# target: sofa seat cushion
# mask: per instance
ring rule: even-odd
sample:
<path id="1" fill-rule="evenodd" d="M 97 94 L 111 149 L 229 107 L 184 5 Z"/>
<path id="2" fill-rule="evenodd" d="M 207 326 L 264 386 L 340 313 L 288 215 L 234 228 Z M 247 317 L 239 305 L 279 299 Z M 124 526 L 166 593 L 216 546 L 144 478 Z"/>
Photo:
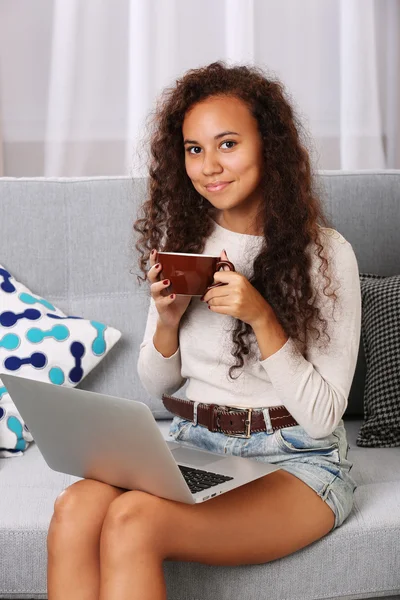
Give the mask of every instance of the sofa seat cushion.
<path id="1" fill-rule="evenodd" d="M 169 599 L 174 600 L 202 600 L 218 598 L 260 598 L 260 589 L 265 589 L 265 599 L 306 600 L 344 596 L 349 600 L 353 598 L 370 598 L 385 589 L 387 596 L 399 594 L 400 553 L 396 550 L 400 536 L 400 448 L 361 448 L 355 442 L 362 421 L 345 421 L 349 445 L 349 458 L 354 464 L 351 474 L 359 485 L 355 492 L 355 504 L 352 512 L 342 526 L 315 543 L 291 555 L 267 564 L 235 567 L 212 567 L 196 563 L 177 563 L 168 561 L 164 563 Z M 46 598 L 46 537 L 56 497 L 64 489 L 79 478 L 52 471 L 45 462 L 34 442 L 22 456 L 11 461 L 0 459 L 0 548 L 6 549 L 0 562 L 0 598 Z M 167 440 L 170 420 L 156 421 Z"/>

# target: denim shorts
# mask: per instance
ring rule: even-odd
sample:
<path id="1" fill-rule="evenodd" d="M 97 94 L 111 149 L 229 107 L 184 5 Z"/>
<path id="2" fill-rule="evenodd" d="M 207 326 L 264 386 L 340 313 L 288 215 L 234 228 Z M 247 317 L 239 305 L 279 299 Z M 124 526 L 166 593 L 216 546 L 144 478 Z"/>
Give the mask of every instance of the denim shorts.
<path id="1" fill-rule="evenodd" d="M 333 510 L 335 517 L 334 529 L 342 524 L 350 513 L 353 505 L 353 497 L 357 484 L 349 474 L 353 465 L 347 458 L 349 446 L 343 419 L 330 435 L 320 439 L 311 438 L 300 425 L 287 427 L 276 430 L 271 433 L 263 432 L 252 433 L 250 438 L 237 438 L 218 432 L 211 432 L 201 424 L 194 425 L 192 421 L 175 416 L 170 424 L 169 435 L 176 441 L 220 454 L 228 454 L 270 463 L 278 465 L 303 481 L 315 491 Z M 268 411 L 264 411 L 266 423 L 268 423 Z"/>

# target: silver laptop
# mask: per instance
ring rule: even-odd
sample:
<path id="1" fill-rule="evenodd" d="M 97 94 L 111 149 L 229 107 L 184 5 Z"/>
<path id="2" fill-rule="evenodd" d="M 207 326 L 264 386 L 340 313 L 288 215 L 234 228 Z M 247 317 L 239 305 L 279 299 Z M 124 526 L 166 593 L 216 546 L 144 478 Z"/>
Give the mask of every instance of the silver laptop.
<path id="1" fill-rule="evenodd" d="M 278 470 L 277 466 L 252 459 L 218 454 L 196 448 L 186 443 L 165 440 L 148 406 L 140 401 L 129 400 L 74 388 L 69 388 L 16 376 L 1 373 L 2 380 L 49 467 L 53 470 L 84 478 L 97 480 L 127 490 L 140 490 L 165 498 L 190 504 L 200 503 Z"/>

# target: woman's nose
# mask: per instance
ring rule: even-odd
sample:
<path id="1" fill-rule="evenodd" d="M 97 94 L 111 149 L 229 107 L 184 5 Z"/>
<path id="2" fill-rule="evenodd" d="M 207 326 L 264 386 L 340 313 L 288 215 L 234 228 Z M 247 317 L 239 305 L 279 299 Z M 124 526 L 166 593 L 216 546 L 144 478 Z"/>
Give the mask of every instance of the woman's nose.
<path id="1" fill-rule="evenodd" d="M 205 176 L 209 176 L 215 173 L 221 173 L 223 169 L 222 168 L 220 163 L 217 157 L 209 155 L 210 156 L 205 157 L 203 163 L 203 173 Z"/>

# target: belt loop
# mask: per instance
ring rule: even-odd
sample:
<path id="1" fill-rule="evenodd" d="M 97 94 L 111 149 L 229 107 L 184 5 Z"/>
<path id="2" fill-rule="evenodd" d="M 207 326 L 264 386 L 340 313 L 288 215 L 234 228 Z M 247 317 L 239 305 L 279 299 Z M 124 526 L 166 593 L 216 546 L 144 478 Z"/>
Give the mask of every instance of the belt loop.
<path id="1" fill-rule="evenodd" d="M 267 407 L 263 409 L 263 414 L 266 426 L 266 433 L 268 434 L 272 434 L 274 430 L 273 429 L 271 421 L 268 407 Z"/>
<path id="2" fill-rule="evenodd" d="M 193 423 L 196 427 L 197 423 L 197 410 L 198 406 L 200 403 L 200 401 L 192 401 L 194 402 L 193 407 Z"/>

